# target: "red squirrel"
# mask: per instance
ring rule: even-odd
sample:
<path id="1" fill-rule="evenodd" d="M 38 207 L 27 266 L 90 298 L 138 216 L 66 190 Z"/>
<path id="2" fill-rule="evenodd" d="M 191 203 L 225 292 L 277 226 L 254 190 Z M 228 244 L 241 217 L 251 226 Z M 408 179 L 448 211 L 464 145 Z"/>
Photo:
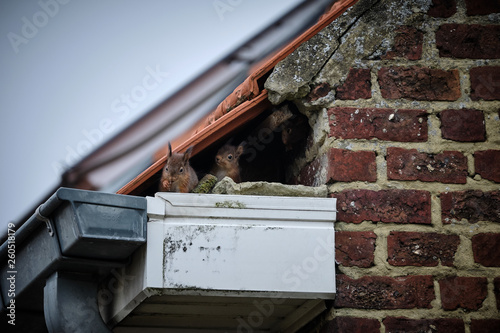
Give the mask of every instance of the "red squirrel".
<path id="1" fill-rule="evenodd" d="M 239 159 L 242 154 L 244 149 L 242 143 L 238 147 L 228 144 L 224 144 L 218 151 L 215 158 L 215 163 L 210 173 L 217 177 L 218 182 L 219 181 L 226 176 L 232 178 L 234 182 L 239 183 L 241 180 L 240 172 Z"/>
<path id="2" fill-rule="evenodd" d="M 189 147 L 183 154 L 179 153 L 172 153 L 172 149 L 169 141 L 168 145 L 169 153 L 167 162 L 163 169 L 159 187 L 159 191 L 164 192 L 178 192 L 187 193 L 192 191 L 198 185 L 198 179 L 196 173 L 189 163 L 193 147 Z"/>

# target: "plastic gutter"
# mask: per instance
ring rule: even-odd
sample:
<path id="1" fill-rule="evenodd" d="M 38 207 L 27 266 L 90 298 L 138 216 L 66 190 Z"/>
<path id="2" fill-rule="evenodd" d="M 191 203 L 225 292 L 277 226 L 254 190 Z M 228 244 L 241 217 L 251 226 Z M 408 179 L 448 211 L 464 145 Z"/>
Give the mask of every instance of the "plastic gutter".
<path id="1" fill-rule="evenodd" d="M 15 260 L 4 261 L 0 267 L 0 291 L 2 302 L 2 311 L 9 318 L 23 318 L 22 313 L 43 312 L 48 332 L 111 332 L 102 319 L 97 306 L 98 283 L 111 272 L 127 264 L 130 256 L 141 246 L 146 243 L 147 211 L 147 203 L 145 198 L 64 188 L 60 188 L 44 203 L 37 210 L 0 248 L 0 253 L 4 256 L 10 255 Z M 46 331 L 39 327 L 39 322 L 31 324 L 25 320 L 16 320 L 16 329 L 22 326 L 21 330 L 33 332 Z"/>

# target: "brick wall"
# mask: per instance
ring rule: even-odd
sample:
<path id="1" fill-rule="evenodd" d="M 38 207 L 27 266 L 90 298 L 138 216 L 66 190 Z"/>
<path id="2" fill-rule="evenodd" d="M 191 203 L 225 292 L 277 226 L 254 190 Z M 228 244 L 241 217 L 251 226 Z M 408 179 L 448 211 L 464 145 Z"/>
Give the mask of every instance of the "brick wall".
<path id="1" fill-rule="evenodd" d="M 336 73 L 321 72 L 312 82 L 309 96 L 294 101 L 305 114 L 319 111 L 319 116 L 309 117 L 315 121 L 314 134 L 303 158 L 297 162 L 296 183 L 308 185 L 329 184 L 330 195 L 338 199 L 336 231 L 337 295 L 332 308 L 321 320 L 321 332 L 500 332 L 500 14 L 500 2 L 487 0 L 434 0 L 430 8 L 415 14 L 394 29 L 388 49 L 377 57 L 341 59 L 350 63 L 348 73 L 339 80 Z M 344 43 L 355 43 L 360 36 L 345 37 Z"/>

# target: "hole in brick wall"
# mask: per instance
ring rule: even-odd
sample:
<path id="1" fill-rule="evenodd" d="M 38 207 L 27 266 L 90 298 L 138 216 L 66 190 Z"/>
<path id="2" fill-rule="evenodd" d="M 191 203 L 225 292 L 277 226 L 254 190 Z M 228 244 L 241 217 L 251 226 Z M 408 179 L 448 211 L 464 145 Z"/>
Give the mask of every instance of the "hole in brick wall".
<path id="1" fill-rule="evenodd" d="M 265 181 L 293 185 L 297 184 L 296 175 L 292 170 L 297 160 L 305 156 L 307 146 L 310 145 L 312 130 L 310 126 L 308 117 L 301 113 L 293 102 L 285 102 L 277 106 L 269 108 L 231 133 L 208 146 L 190 159 L 190 164 L 196 172 L 199 180 L 210 172 L 215 162 L 215 157 L 219 149 L 227 143 L 234 145 L 244 144 L 245 149 L 239 160 L 241 168 L 241 182 Z M 141 185 L 130 194 L 141 196 L 154 196 L 158 190 L 163 168 L 147 179 L 142 181 Z"/>
<path id="2" fill-rule="evenodd" d="M 240 160 L 242 175 L 242 181 L 263 181 L 289 183 L 286 172 L 287 167 L 292 163 L 299 154 L 303 153 L 306 143 L 307 138 L 311 130 L 307 117 L 301 114 L 292 103 L 284 103 L 266 113 L 261 119 L 240 131 L 233 139 L 237 142 L 245 142 L 245 151 Z"/>
<path id="3" fill-rule="evenodd" d="M 304 153 L 307 140 L 311 131 L 307 117 L 300 113 L 294 104 L 287 102 L 267 110 L 241 127 L 229 137 L 224 137 L 191 158 L 190 163 L 200 179 L 210 171 L 215 161 L 215 157 L 219 148 L 226 144 L 237 145 L 244 143 L 244 151 L 239 160 L 241 168 L 241 181 L 259 181 L 278 182 L 286 184 L 292 183 L 291 179 L 287 179 L 287 169 L 295 160 L 299 156 Z M 134 195 L 152 196 L 157 192 L 162 170 L 146 181 L 141 192 Z"/>

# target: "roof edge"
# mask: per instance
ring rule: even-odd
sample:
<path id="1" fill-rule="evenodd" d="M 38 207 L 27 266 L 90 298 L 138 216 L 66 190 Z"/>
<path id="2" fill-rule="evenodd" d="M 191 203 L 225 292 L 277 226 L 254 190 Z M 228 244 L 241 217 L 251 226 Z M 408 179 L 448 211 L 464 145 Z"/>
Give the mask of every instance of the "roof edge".
<path id="1" fill-rule="evenodd" d="M 241 125 L 254 118 L 272 105 L 268 98 L 268 91 L 260 86 L 258 81 L 264 77 L 282 60 L 336 19 L 359 0 L 339 0 L 332 5 L 329 11 L 322 16 L 315 25 L 311 27 L 260 65 L 252 74 L 218 105 L 216 109 L 203 120 L 199 126 L 189 138 L 173 148 L 173 152 L 181 152 L 194 145 L 193 156 L 220 139 L 232 132 Z M 120 189 L 116 194 L 136 194 L 137 189 L 154 175 L 161 170 L 167 159 L 166 155 L 160 158 L 144 171 Z"/>
<path id="2" fill-rule="evenodd" d="M 277 52 L 267 60 L 261 63 L 259 67 L 239 86 L 225 99 L 220 103 L 216 109 L 207 119 L 208 124 L 214 121 L 244 101 L 250 99 L 259 93 L 259 88 L 258 80 L 268 74 L 280 61 L 284 59 L 294 51 L 302 44 L 307 41 L 327 26 L 342 14 L 349 8 L 359 1 L 357 0 L 341 0 L 334 3 L 327 13 L 320 17 L 317 23 L 308 29 L 290 43 Z"/>
<path id="3" fill-rule="evenodd" d="M 227 113 L 216 121 L 205 127 L 187 140 L 180 144 L 172 148 L 174 152 L 180 152 L 185 151 L 188 147 L 193 146 L 192 157 L 201 151 L 220 139 L 231 133 L 241 125 L 256 117 L 272 105 L 267 97 L 267 90 L 263 90 L 258 96 L 249 101 L 244 102 L 230 112 Z M 119 190 L 116 194 L 133 194 L 135 190 L 152 176 L 161 170 L 167 159 L 166 155 L 155 162 L 151 166 L 136 177 Z"/>

